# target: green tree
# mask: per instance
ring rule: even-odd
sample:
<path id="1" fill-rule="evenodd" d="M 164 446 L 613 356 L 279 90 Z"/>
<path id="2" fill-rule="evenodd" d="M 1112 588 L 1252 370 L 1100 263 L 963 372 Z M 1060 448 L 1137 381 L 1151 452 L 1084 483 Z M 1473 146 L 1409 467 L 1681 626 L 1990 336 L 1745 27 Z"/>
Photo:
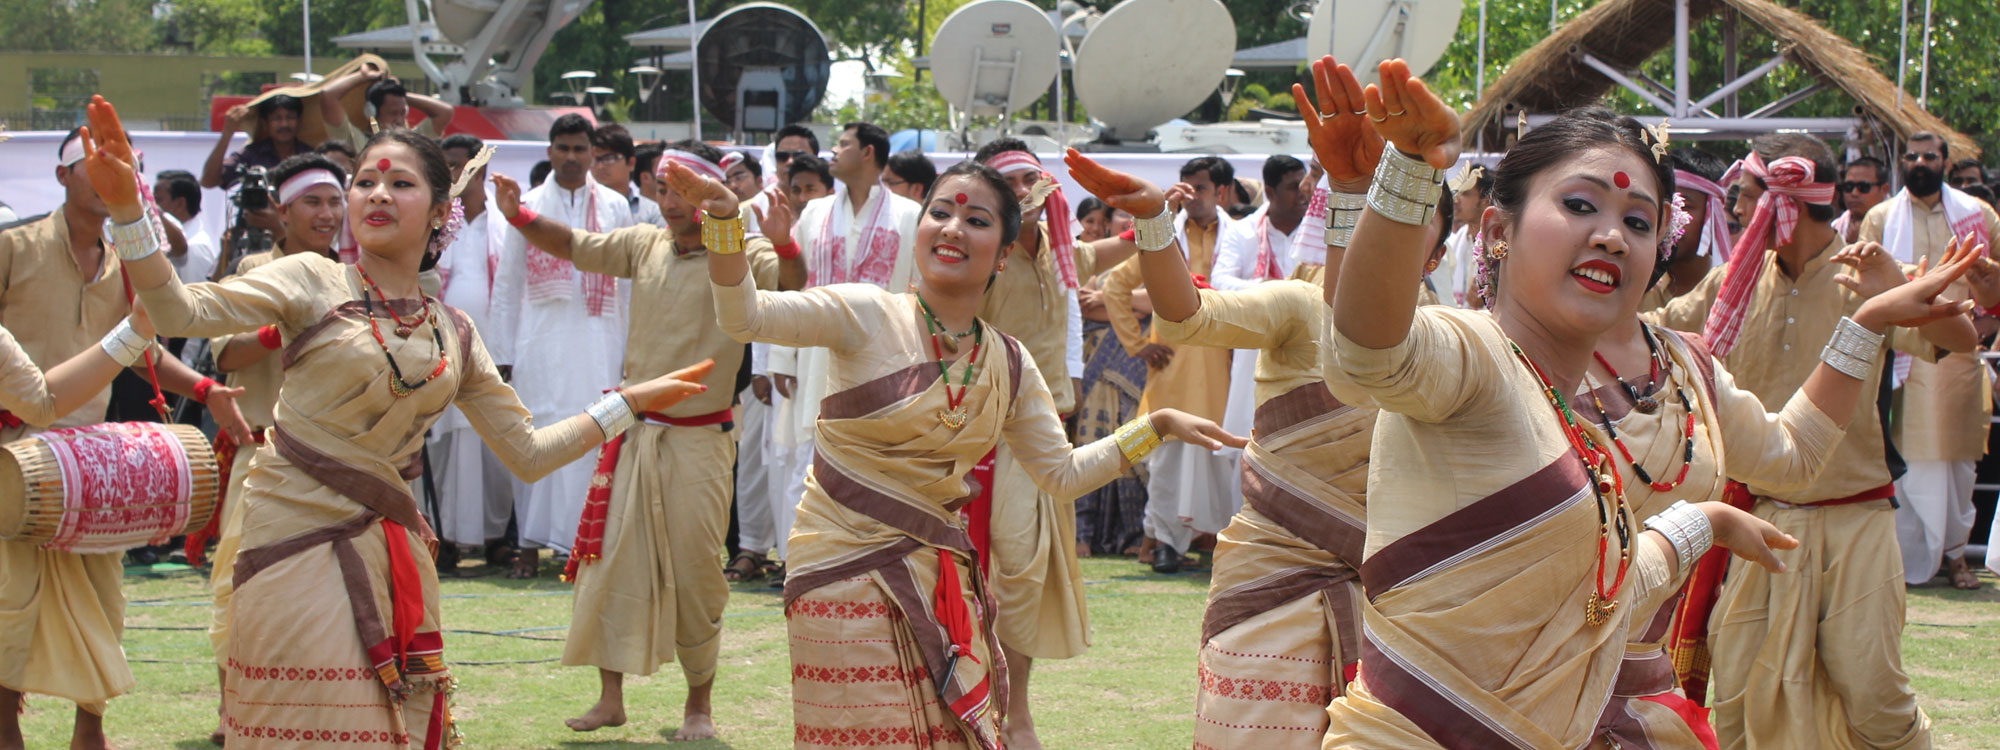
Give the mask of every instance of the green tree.
<path id="1" fill-rule="evenodd" d="M 0 3 L 0 49 L 35 52 L 142 52 L 154 49 L 159 39 L 158 27 L 152 16 L 152 2 L 148 0 L 11 0 Z"/>

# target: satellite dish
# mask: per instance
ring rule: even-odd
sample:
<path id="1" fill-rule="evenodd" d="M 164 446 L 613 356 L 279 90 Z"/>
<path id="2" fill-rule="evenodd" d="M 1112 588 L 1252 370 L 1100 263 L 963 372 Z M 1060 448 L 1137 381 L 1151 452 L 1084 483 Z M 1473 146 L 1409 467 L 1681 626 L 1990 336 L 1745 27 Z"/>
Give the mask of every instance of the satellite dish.
<path id="1" fill-rule="evenodd" d="M 1309 22 L 1307 52 L 1310 60 L 1332 54 L 1338 61 L 1349 65 L 1363 85 L 1377 81 L 1379 62 L 1399 56 L 1407 61 L 1413 75 L 1423 75 L 1436 63 L 1455 36 L 1463 5 L 1459 0 L 1319 0 Z"/>
<path id="2" fill-rule="evenodd" d="M 702 109 L 724 122 L 732 123 L 736 133 L 775 131 L 786 124 L 808 119 L 823 97 L 832 64 L 826 39 L 809 18 L 786 6 L 764 1 L 737 6 L 717 17 L 704 29 L 695 43 Z"/>
<path id="3" fill-rule="evenodd" d="M 432 0 L 426 3 L 407 3 L 410 25 L 420 26 L 419 5 L 428 5 L 439 39 L 428 33 L 416 33 L 411 51 L 420 61 L 437 48 L 433 43 L 449 39 L 460 48 L 453 61 L 423 64 L 442 96 L 461 104 L 521 105 L 520 93 L 530 85 L 535 67 L 556 32 L 580 15 L 589 3 L 576 0 L 513 0 L 507 3 L 490 0 Z M 504 52 L 506 60 L 503 64 L 492 59 Z"/>
<path id="4" fill-rule="evenodd" d="M 1131 139 L 1142 138 L 1147 130 L 1185 114 L 1208 98 L 1231 65 L 1235 46 L 1235 27 L 1229 11 L 1217 0 L 1127 0 L 1096 21 L 1078 52 L 1072 76 L 1076 90 L 1092 117 L 1102 122 L 1109 136 Z"/>
<path id="5" fill-rule="evenodd" d="M 1061 39 L 1047 12 L 1024 0 L 981 0 L 960 7 L 943 22 L 931 44 L 934 84 L 944 99 L 957 109 L 973 115 L 1007 117 L 1031 104 L 1048 90 L 1057 72 Z"/>

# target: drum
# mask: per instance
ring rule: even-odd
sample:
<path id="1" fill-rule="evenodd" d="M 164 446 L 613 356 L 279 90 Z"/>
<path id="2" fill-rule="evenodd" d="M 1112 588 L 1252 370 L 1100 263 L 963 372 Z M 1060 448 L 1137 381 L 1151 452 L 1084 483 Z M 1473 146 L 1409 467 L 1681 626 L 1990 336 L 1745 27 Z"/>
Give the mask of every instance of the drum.
<path id="1" fill-rule="evenodd" d="M 1 446 L 0 455 L 0 539 L 74 553 L 118 553 L 135 547 L 164 544 L 173 537 L 203 528 L 216 508 L 220 490 L 217 464 L 208 439 L 193 426 L 134 422 L 101 424 L 48 431 Z"/>

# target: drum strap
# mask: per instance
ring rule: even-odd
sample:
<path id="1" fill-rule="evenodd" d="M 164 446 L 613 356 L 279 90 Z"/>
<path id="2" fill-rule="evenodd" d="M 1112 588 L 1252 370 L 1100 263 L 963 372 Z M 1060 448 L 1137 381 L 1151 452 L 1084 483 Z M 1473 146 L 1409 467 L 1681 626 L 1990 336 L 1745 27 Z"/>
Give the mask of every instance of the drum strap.
<path id="1" fill-rule="evenodd" d="M 160 387 L 153 355 L 153 347 L 149 346 L 142 354 L 143 359 L 146 367 L 147 377 L 153 391 L 153 397 L 148 402 L 158 413 L 163 421 L 168 420 L 169 410 Z M 135 296 L 131 287 L 129 276 L 124 275 L 121 269 L 121 280 L 124 286 L 124 291 L 129 305 L 134 304 Z"/>

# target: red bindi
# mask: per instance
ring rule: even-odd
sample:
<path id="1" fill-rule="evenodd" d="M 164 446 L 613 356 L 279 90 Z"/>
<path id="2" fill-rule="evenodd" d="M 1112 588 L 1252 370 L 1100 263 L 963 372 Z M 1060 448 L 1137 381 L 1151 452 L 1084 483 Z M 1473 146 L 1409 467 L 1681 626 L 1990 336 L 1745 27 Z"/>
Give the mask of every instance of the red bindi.
<path id="1" fill-rule="evenodd" d="M 379 171 L 385 172 L 390 170 L 392 166 L 390 160 L 383 158 L 378 160 L 377 167 Z M 1621 181 L 1622 179 L 1622 172 L 1621 174 Z"/>
<path id="2" fill-rule="evenodd" d="M 1631 183 L 1631 179 L 1627 173 L 1621 171 L 1614 174 L 1614 184 L 1620 189 L 1625 189 L 1630 187 Z"/>
<path id="3" fill-rule="evenodd" d="M 955 195 L 954 199 L 957 204 L 963 205 L 968 202 L 968 196 L 962 192 Z"/>

